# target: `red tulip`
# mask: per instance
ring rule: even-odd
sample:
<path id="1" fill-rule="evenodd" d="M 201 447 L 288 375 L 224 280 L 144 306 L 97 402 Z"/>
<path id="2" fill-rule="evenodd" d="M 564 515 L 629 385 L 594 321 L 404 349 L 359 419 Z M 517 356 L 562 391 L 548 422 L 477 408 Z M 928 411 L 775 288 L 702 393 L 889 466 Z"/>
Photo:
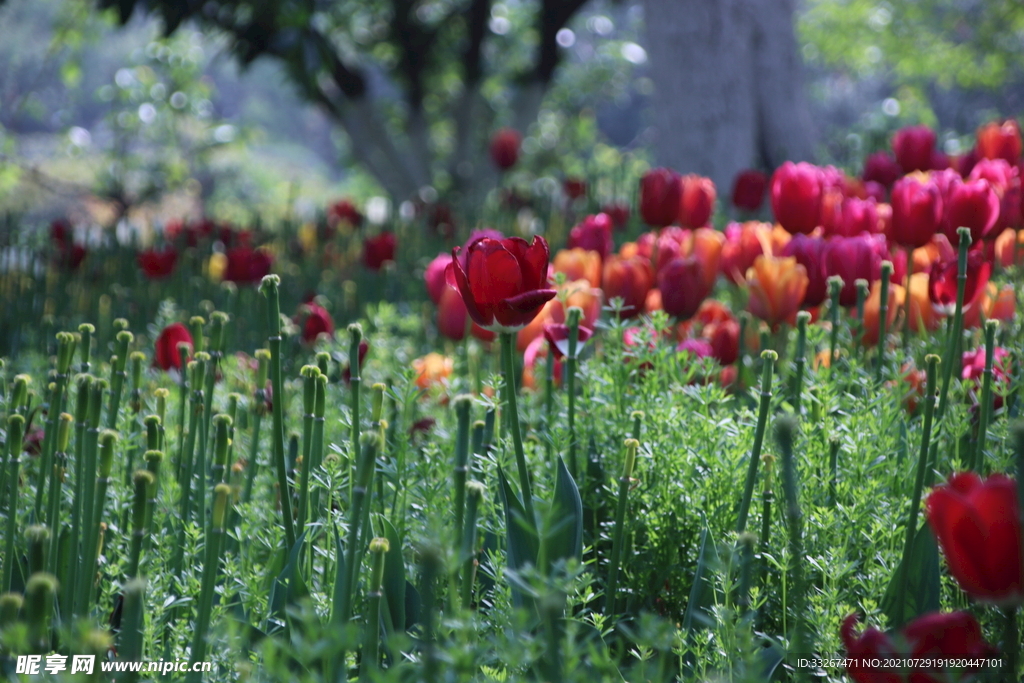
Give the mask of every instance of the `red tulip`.
<path id="1" fill-rule="evenodd" d="M 664 168 L 648 171 L 640 180 L 640 190 L 639 203 L 641 217 L 647 225 L 657 228 L 669 225 L 677 219 L 682 195 L 681 177 L 674 171 Z"/>
<path id="2" fill-rule="evenodd" d="M 697 228 L 705 226 L 708 222 L 712 214 L 716 198 L 716 190 L 712 179 L 692 174 L 688 174 L 681 179 L 682 188 L 679 209 L 679 221 L 681 225 L 691 228 Z"/>
<path id="3" fill-rule="evenodd" d="M 607 214 L 611 219 L 614 230 L 621 230 L 625 228 L 628 222 L 630 215 L 630 210 L 628 205 L 622 204 L 616 204 L 615 203 L 605 205 L 600 212 Z"/>
<path id="4" fill-rule="evenodd" d="M 928 244 L 940 226 L 943 215 L 942 198 L 938 186 L 930 180 L 924 181 L 917 177 L 907 176 L 897 181 L 891 192 L 892 222 L 889 236 L 896 244 L 909 248 L 917 248 Z"/>
<path id="5" fill-rule="evenodd" d="M 897 162 L 906 174 L 915 171 L 926 171 L 933 168 L 933 155 L 936 139 L 936 135 L 929 127 L 921 125 L 906 127 L 898 130 L 894 136 L 892 146 Z"/>
<path id="6" fill-rule="evenodd" d="M 877 233 L 879 226 L 879 220 L 876 201 L 872 198 L 863 200 L 855 197 L 848 197 L 843 199 L 840 205 L 837 219 L 834 228 L 830 234 L 840 235 L 846 237 L 851 237 L 861 234 L 862 232 Z"/>
<path id="7" fill-rule="evenodd" d="M 161 279 L 170 276 L 173 272 L 178 256 L 177 250 L 172 247 L 167 247 L 160 251 L 152 249 L 141 252 L 137 255 L 137 262 L 146 277 L 152 280 Z"/>
<path id="8" fill-rule="evenodd" d="M 976 599 L 1005 606 L 1024 603 L 1024 570 L 1021 559 L 1021 526 L 1016 484 L 1013 479 L 997 473 L 984 480 L 972 471 L 952 474 L 946 485 L 936 487 L 928 497 L 926 503 L 928 521 L 946 558 L 950 572 L 963 590 Z"/>
<path id="9" fill-rule="evenodd" d="M 883 203 L 887 201 L 887 190 L 885 186 L 877 182 L 868 180 L 864 182 L 866 198 L 873 199 L 878 203 Z"/>
<path id="10" fill-rule="evenodd" d="M 561 359 L 569 355 L 569 327 L 563 324 L 549 323 L 544 326 L 543 336 L 548 342 L 551 349 L 553 349 L 556 359 Z M 577 355 L 581 349 L 584 343 L 591 338 L 593 331 L 589 328 L 579 324 L 577 331 Z"/>
<path id="11" fill-rule="evenodd" d="M 1022 151 L 1022 142 L 1020 129 L 1016 121 L 1011 118 L 1001 123 L 996 121 L 986 124 L 979 129 L 977 135 L 977 149 L 982 157 L 988 159 L 1002 159 L 1014 165 L 1019 161 Z"/>
<path id="12" fill-rule="evenodd" d="M 69 244 L 58 249 L 57 256 L 57 261 L 60 266 L 66 270 L 71 271 L 77 270 L 81 265 L 87 255 L 87 251 L 85 247 L 79 244 Z"/>
<path id="13" fill-rule="evenodd" d="M 867 628 L 859 636 L 854 632 L 859 620 L 854 613 L 844 619 L 840 631 L 848 660 L 846 671 L 855 683 L 945 683 L 952 680 L 943 668 L 915 666 L 905 670 L 900 666 L 894 668 L 884 667 L 885 660 L 960 658 L 986 658 L 996 654 L 997 650 L 984 641 L 981 628 L 975 618 L 968 612 L 941 613 L 933 612 L 921 616 L 904 626 L 894 642 L 887 634 L 873 627 Z M 871 666 L 877 659 L 883 666 Z"/>
<path id="14" fill-rule="evenodd" d="M 739 354 L 739 334 L 740 330 L 738 322 L 732 318 L 723 321 L 705 325 L 701 335 L 709 340 L 712 351 L 711 355 L 723 365 L 729 365 L 735 362 Z"/>
<path id="15" fill-rule="evenodd" d="M 778 223 L 790 233 L 810 233 L 821 223 L 822 200 L 824 192 L 825 175 L 820 168 L 805 162 L 795 163 L 787 160 L 774 173 L 771 180 L 770 193 L 771 207 Z"/>
<path id="16" fill-rule="evenodd" d="M 977 385 L 982 381 L 986 360 L 986 349 L 983 345 L 971 351 L 962 353 L 962 361 L 961 378 Z M 1010 352 L 1002 347 L 996 347 L 993 351 L 993 379 L 997 384 L 1008 385 L 1011 380 Z M 997 395 L 997 400 L 1001 403 L 1001 397 Z"/>
<path id="17" fill-rule="evenodd" d="M 385 231 L 373 237 L 367 237 L 363 244 L 362 262 L 370 270 L 379 271 L 387 261 L 394 261 L 397 245 L 397 240 L 395 234 L 389 231 Z"/>
<path id="18" fill-rule="evenodd" d="M 707 286 L 702 264 L 696 257 L 676 257 L 657 273 L 658 287 L 661 293 L 663 309 L 669 314 L 683 320 L 687 320 L 695 314 L 706 297 L 710 294 L 711 288 Z"/>
<path id="19" fill-rule="evenodd" d="M 837 275 L 843 279 L 843 286 L 840 293 L 840 304 L 845 307 L 856 305 L 856 279 L 866 279 L 869 283 L 879 278 L 881 261 L 888 256 L 884 238 L 880 235 L 862 235 L 850 238 L 832 237 L 827 241 L 824 254 L 825 277 Z"/>
<path id="20" fill-rule="evenodd" d="M 1000 201 L 998 195 L 987 180 L 979 179 L 960 184 L 953 188 L 946 205 L 946 235 L 953 246 L 959 245 L 959 237 L 956 231 L 958 227 L 967 227 L 971 229 L 972 244 L 982 240 L 996 237 L 994 229 L 1000 214 Z"/>
<path id="21" fill-rule="evenodd" d="M 955 258 L 933 262 L 929 273 L 928 293 L 934 309 L 945 315 L 951 315 L 955 312 L 957 293 L 958 260 Z M 964 305 L 965 310 L 974 301 L 976 296 L 987 284 L 990 274 L 991 264 L 985 261 L 981 250 L 973 250 L 968 254 L 966 288 L 965 286 Z"/>
<path id="22" fill-rule="evenodd" d="M 193 347 L 193 339 L 187 327 L 180 323 L 173 323 L 162 330 L 155 342 L 155 349 L 153 366 L 165 371 L 172 369 L 182 370 L 178 349 L 178 343 L 186 343 L 190 348 L 189 356 Z"/>
<path id="23" fill-rule="evenodd" d="M 241 246 L 226 250 L 227 265 L 225 270 L 224 279 L 239 284 L 254 284 L 260 282 L 264 276 L 270 272 L 272 261 L 271 257 L 265 252 L 261 250 L 255 250 L 247 246 Z"/>
<path id="24" fill-rule="evenodd" d="M 445 274 L 448 264 L 450 264 L 452 259 L 451 254 L 447 253 L 443 253 L 434 258 L 427 267 L 424 273 L 424 278 L 428 294 L 430 298 L 435 304 L 439 304 L 444 293 L 445 288 L 448 287 Z"/>
<path id="25" fill-rule="evenodd" d="M 623 306 L 621 316 L 627 318 L 639 315 L 643 312 L 647 295 L 653 286 L 654 278 L 647 260 L 640 256 L 624 258 L 613 254 L 604 264 L 602 279 L 604 293 L 607 302 L 618 297 L 623 299 Z"/>
<path id="26" fill-rule="evenodd" d="M 347 199 L 342 199 L 328 206 L 327 215 L 328 224 L 334 229 L 341 224 L 346 224 L 356 229 L 362 225 L 364 218 L 353 202 Z"/>
<path id="27" fill-rule="evenodd" d="M 574 200 L 586 196 L 587 186 L 585 181 L 577 178 L 566 178 L 563 182 L 563 191 L 570 200 Z"/>
<path id="28" fill-rule="evenodd" d="M 734 206 L 745 211 L 757 211 L 763 203 L 764 197 L 768 182 L 768 178 L 763 172 L 753 169 L 747 169 L 737 174 L 734 180 L 731 198 Z"/>
<path id="29" fill-rule="evenodd" d="M 536 235 L 530 245 L 518 236 L 500 240 L 481 238 L 466 248 L 465 265 L 457 258 L 458 248 L 453 250 L 453 259 L 448 280 L 455 283 L 471 318 L 484 329 L 504 332 L 515 331 L 527 325 L 556 293 L 547 283 L 549 252 L 547 241 Z"/>
<path id="30" fill-rule="evenodd" d="M 492 160 L 499 169 L 504 171 L 514 166 L 518 159 L 521 137 L 518 131 L 510 128 L 502 128 L 495 133 L 490 144 L 490 152 Z"/>
<path id="31" fill-rule="evenodd" d="M 873 181 L 883 186 L 887 189 L 891 187 L 902 174 L 901 168 L 892 155 L 884 151 L 880 151 L 869 155 L 865 160 L 863 172 L 861 176 L 865 183 Z"/>
<path id="32" fill-rule="evenodd" d="M 827 276 L 825 268 L 825 254 L 827 243 L 822 238 L 810 237 L 798 233 L 786 244 L 781 253 L 785 257 L 795 257 L 798 263 L 805 267 L 808 278 L 808 285 L 801 304 L 802 308 L 810 308 L 820 305 L 825 299 L 827 295 Z"/>
<path id="33" fill-rule="evenodd" d="M 954 166 L 961 176 L 965 178 L 968 177 L 977 163 L 982 158 L 976 146 L 964 154 L 958 157 L 955 162 Z"/>
<path id="34" fill-rule="evenodd" d="M 1019 180 L 1019 168 L 1001 159 L 980 159 L 973 168 L 967 180 L 985 179 L 989 181 L 995 190 L 1002 195 L 1012 186 L 1015 180 Z"/>
<path id="35" fill-rule="evenodd" d="M 458 290 L 443 283 L 441 293 L 438 297 L 437 325 L 438 331 L 443 337 L 456 341 L 460 341 L 465 337 L 467 313 L 466 307 Z M 450 255 L 447 262 L 451 263 Z"/>
<path id="36" fill-rule="evenodd" d="M 603 260 L 615 249 L 612 234 L 613 225 L 611 217 L 603 212 L 595 215 L 588 216 L 570 231 L 567 247 L 570 249 L 579 248 L 598 252 Z"/>
<path id="37" fill-rule="evenodd" d="M 302 327 L 302 341 L 307 344 L 314 344 L 321 334 L 332 336 L 334 332 L 334 326 L 332 318 L 327 310 L 317 304 L 311 303 L 303 305 L 305 318 Z"/>
<path id="38" fill-rule="evenodd" d="M 771 224 L 750 221 L 742 224 L 738 223 L 731 223 L 726 226 L 724 233 L 725 241 L 722 246 L 719 270 L 733 282 L 738 284 L 743 282 L 746 271 L 753 263 L 754 259 L 765 252 L 766 248 L 770 251 L 770 240 Z"/>
<path id="39" fill-rule="evenodd" d="M 65 219 L 57 219 L 52 222 L 50 228 L 50 235 L 51 239 L 59 249 L 64 249 L 73 242 L 73 229 L 70 223 Z"/>

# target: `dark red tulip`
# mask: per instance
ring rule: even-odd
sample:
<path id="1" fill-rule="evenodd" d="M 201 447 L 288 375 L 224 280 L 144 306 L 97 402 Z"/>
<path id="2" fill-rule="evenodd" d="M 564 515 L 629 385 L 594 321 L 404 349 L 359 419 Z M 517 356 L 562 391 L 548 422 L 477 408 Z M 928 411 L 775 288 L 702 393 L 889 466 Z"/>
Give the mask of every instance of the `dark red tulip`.
<path id="1" fill-rule="evenodd" d="M 50 228 L 50 235 L 51 239 L 59 249 L 64 249 L 73 242 L 73 229 L 70 223 L 65 219 L 57 219 L 52 222 Z"/>
<path id="2" fill-rule="evenodd" d="M 950 157 L 940 150 L 932 150 L 931 170 L 943 170 L 951 168 L 952 163 Z"/>
<path id="3" fill-rule="evenodd" d="M 883 235 L 862 235 L 850 238 L 834 237 L 828 239 L 825 249 L 824 257 L 826 277 L 836 275 L 840 276 L 844 283 L 840 293 L 840 304 L 845 307 L 856 305 L 856 279 L 865 279 L 870 283 L 879 278 L 881 263 L 883 259 L 888 257 L 888 252 Z"/>
<path id="4" fill-rule="evenodd" d="M 768 183 L 768 177 L 761 171 L 754 169 L 747 169 L 737 174 L 734 180 L 732 191 L 731 200 L 734 206 L 745 211 L 756 211 L 762 206 Z"/>
<path id="5" fill-rule="evenodd" d="M 723 365 L 729 365 L 735 362 L 739 355 L 739 338 L 740 328 L 738 322 L 732 318 L 722 321 L 705 325 L 701 335 L 708 339 L 712 350 L 712 356 Z"/>
<path id="6" fill-rule="evenodd" d="M 328 207 L 327 214 L 328 223 L 332 228 L 336 228 L 341 224 L 346 224 L 356 229 L 362 225 L 364 218 L 353 202 L 347 199 L 343 199 L 333 203 Z"/>
<path id="7" fill-rule="evenodd" d="M 981 156 L 976 146 L 956 159 L 955 168 L 963 178 L 967 178 L 973 170 L 974 167 L 982 157 Z"/>
<path id="8" fill-rule="evenodd" d="M 152 249 L 141 252 L 137 255 L 137 262 L 146 277 L 153 280 L 166 278 L 172 274 L 178 258 L 178 251 L 172 247 L 166 247 L 161 250 Z"/>
<path id="9" fill-rule="evenodd" d="M 153 366 L 165 371 L 172 369 L 182 370 L 178 351 L 178 343 L 187 343 L 191 352 L 193 345 L 193 339 L 187 327 L 180 323 L 174 323 L 164 328 L 155 341 L 154 358 Z"/>
<path id="10" fill-rule="evenodd" d="M 691 228 L 698 228 L 707 225 L 713 211 L 716 198 L 716 190 L 712 179 L 692 174 L 688 174 L 681 179 L 682 188 L 679 209 L 679 221 L 681 225 Z"/>
<path id="11" fill-rule="evenodd" d="M 696 257 L 677 257 L 668 262 L 657 274 L 658 287 L 662 296 L 662 305 L 665 312 L 682 320 L 688 320 L 693 316 L 710 293 L 711 289 L 706 283 L 706 279 L 702 263 Z"/>
<path id="12" fill-rule="evenodd" d="M 979 128 L 977 135 L 977 150 L 984 159 L 1002 159 L 1013 165 L 1017 165 L 1022 153 L 1022 142 L 1020 129 L 1016 121 L 1011 118 L 1003 122 L 993 121 Z"/>
<path id="13" fill-rule="evenodd" d="M 363 246 L 362 262 L 369 270 L 379 271 L 387 261 L 395 261 L 397 242 L 395 234 L 389 231 L 385 231 L 375 236 L 365 238 Z"/>
<path id="14" fill-rule="evenodd" d="M 935 261 L 931 266 L 929 273 L 928 293 L 934 309 L 945 315 L 952 315 L 955 311 L 958 287 L 957 279 L 958 273 L 958 259 L 954 256 L 953 258 Z M 991 264 L 985 260 L 982 251 L 975 249 L 968 254 L 967 275 L 964 300 L 965 309 L 974 301 L 978 292 L 986 287 L 989 279 Z"/>
<path id="15" fill-rule="evenodd" d="M 473 243 L 466 249 L 465 267 L 458 257 L 458 247 L 453 252 L 453 260 L 450 270 L 449 282 L 454 282 L 472 319 L 483 328 L 502 332 L 516 331 L 531 322 L 545 304 L 556 295 L 556 291 L 548 286 L 549 249 L 545 239 L 536 235 L 530 244 L 517 236 L 499 240 L 484 238 Z"/>
<path id="16" fill-rule="evenodd" d="M 861 234 L 862 232 L 877 233 L 879 228 L 879 218 L 875 199 L 861 199 L 854 197 L 845 197 L 839 207 L 838 214 L 832 234 L 848 237 L 852 237 Z"/>
<path id="17" fill-rule="evenodd" d="M 893 187 L 891 195 L 892 220 L 889 238 L 895 243 L 904 247 L 914 249 L 928 244 L 940 226 L 943 215 L 942 197 L 938 186 L 930 180 L 925 181 L 915 177 L 909 176 L 899 179 Z"/>
<path id="18" fill-rule="evenodd" d="M 886 202 L 888 194 L 885 186 L 875 181 L 864 181 L 864 189 L 868 199 L 873 199 L 878 203 Z"/>
<path id="19" fill-rule="evenodd" d="M 926 500 L 928 520 L 947 562 L 950 572 L 963 590 L 976 599 L 1005 606 L 1021 604 L 1024 600 L 1024 570 L 1021 559 L 1021 527 L 1016 482 L 1000 473 L 983 480 L 972 471 L 952 474 L 947 484 L 935 488 Z"/>
<path id="20" fill-rule="evenodd" d="M 518 131 L 510 128 L 502 128 L 495 133 L 490 144 L 490 152 L 493 163 L 502 171 L 507 170 L 515 165 L 518 159 L 521 137 Z"/>
<path id="21" fill-rule="evenodd" d="M 905 173 L 916 171 L 926 171 L 933 168 L 933 155 L 936 139 L 935 133 L 927 126 L 920 125 L 902 128 L 895 133 L 892 143 L 892 147 L 897 162 Z"/>
<path id="22" fill-rule="evenodd" d="M 971 230 L 972 244 L 982 240 L 996 237 L 994 229 L 1000 214 L 1000 201 L 998 195 L 987 180 L 979 179 L 960 184 L 953 188 L 946 204 L 946 236 L 954 246 L 958 245 L 959 239 L 956 229 L 960 227 L 967 227 Z"/>
<path id="23" fill-rule="evenodd" d="M 587 189 L 587 185 L 585 181 L 577 178 L 566 178 L 563 182 L 563 191 L 570 200 L 575 200 L 585 196 Z"/>
<path id="24" fill-rule="evenodd" d="M 613 204 L 606 204 L 601 211 L 606 214 L 612 219 L 613 230 L 621 230 L 625 228 L 630 216 L 630 210 L 628 205 L 622 204 Z"/>
<path id="25" fill-rule="evenodd" d="M 556 359 L 561 359 L 569 355 L 569 327 L 564 324 L 547 323 L 544 327 L 543 336 L 548 342 L 555 355 Z M 584 343 L 590 339 L 593 334 L 591 329 L 580 324 L 577 329 L 577 355 Z"/>
<path id="26" fill-rule="evenodd" d="M 227 265 L 225 270 L 224 279 L 239 284 L 255 284 L 260 282 L 265 275 L 269 274 L 272 263 L 271 256 L 262 250 L 255 250 L 247 246 L 240 246 L 226 250 Z"/>
<path id="27" fill-rule="evenodd" d="M 997 654 L 996 649 L 984 641 L 980 624 L 969 612 L 932 613 L 922 615 L 904 626 L 895 642 L 885 633 L 873 627 L 868 628 L 858 635 L 855 631 L 859 620 L 854 613 L 844 619 L 840 631 L 848 660 L 846 671 L 855 683 L 946 683 L 959 678 L 950 678 L 943 667 L 912 666 L 905 670 L 901 666 L 886 667 L 886 660 L 962 658 L 987 658 Z M 880 666 L 871 665 L 877 660 Z"/>
<path id="28" fill-rule="evenodd" d="M 659 168 L 647 172 L 640 180 L 639 204 L 641 217 L 648 226 L 659 228 L 672 224 L 677 219 L 682 195 L 681 177 L 674 171 L 664 168 Z"/>
<path id="29" fill-rule="evenodd" d="M 653 286 L 654 277 L 648 260 L 640 255 L 627 258 L 612 254 L 604 264 L 602 272 L 602 286 L 606 301 L 610 303 L 612 299 L 620 298 L 624 301 L 620 315 L 624 318 L 634 317 L 643 313 L 647 296 Z"/>
<path id="30" fill-rule="evenodd" d="M 444 337 L 456 341 L 460 341 L 465 337 L 466 331 L 467 310 L 461 296 L 456 289 L 444 283 L 437 302 L 438 306 L 437 319 L 438 332 Z M 447 263 L 451 263 L 451 258 L 449 254 Z"/>
<path id="31" fill-rule="evenodd" d="M 302 306 L 305 310 L 300 313 L 300 319 L 304 314 L 305 318 L 302 324 L 302 339 L 305 344 L 314 344 L 321 334 L 325 334 L 331 337 L 334 333 L 334 326 L 332 318 L 327 310 L 317 304 L 309 303 Z"/>
<path id="32" fill-rule="evenodd" d="M 770 193 L 771 207 L 778 223 L 790 233 L 810 233 L 820 224 L 824 189 L 825 176 L 822 170 L 816 166 L 805 162 L 795 163 L 787 160 L 774 173 L 771 180 Z"/>
<path id="33" fill-rule="evenodd" d="M 867 156 L 864 163 L 864 169 L 861 177 L 866 182 L 875 182 L 889 189 L 902 174 L 901 168 L 892 155 L 884 151 L 879 151 Z"/>
<path id="34" fill-rule="evenodd" d="M 568 240 L 567 249 L 579 248 L 598 252 L 603 260 L 614 250 L 614 244 L 612 236 L 613 225 L 611 217 L 603 212 L 598 214 L 587 216 L 582 222 L 572 228 Z"/>
<path id="35" fill-rule="evenodd" d="M 810 308 L 820 305 L 825 299 L 827 295 L 827 277 L 825 265 L 825 255 L 827 244 L 824 239 L 797 234 L 783 247 L 781 256 L 788 257 L 795 257 L 798 263 L 804 266 L 809 282 L 801 304 L 801 308 Z"/>
<path id="36" fill-rule="evenodd" d="M 87 254 L 87 250 L 83 245 L 77 244 L 68 244 L 59 248 L 56 254 L 56 259 L 59 266 L 68 271 L 75 271 L 80 267 Z"/>

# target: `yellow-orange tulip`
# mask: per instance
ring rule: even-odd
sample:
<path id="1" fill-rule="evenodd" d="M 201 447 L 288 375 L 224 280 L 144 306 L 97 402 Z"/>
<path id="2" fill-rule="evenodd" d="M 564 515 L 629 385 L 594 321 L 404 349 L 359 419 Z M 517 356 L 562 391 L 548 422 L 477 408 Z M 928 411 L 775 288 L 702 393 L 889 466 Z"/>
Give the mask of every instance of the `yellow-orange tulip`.
<path id="1" fill-rule="evenodd" d="M 586 250 L 581 248 L 563 249 L 555 254 L 552 266 L 554 271 L 564 273 L 568 281 L 581 280 L 586 280 L 594 287 L 601 287 L 602 258 L 598 252 Z"/>
<path id="2" fill-rule="evenodd" d="M 763 255 L 757 257 L 746 275 L 749 291 L 748 307 L 751 313 L 774 328 L 784 322 L 791 322 L 799 308 L 809 283 L 809 279 L 805 268 L 793 257 L 783 258 Z"/>
<path id="3" fill-rule="evenodd" d="M 1011 228 L 1007 228 L 997 237 L 994 247 L 997 260 L 1003 268 L 1009 268 L 1013 263 L 1016 255 L 1017 265 L 1024 265 L 1024 230 L 1019 232 Z"/>
<path id="4" fill-rule="evenodd" d="M 876 280 L 872 285 L 869 295 L 864 306 L 864 316 L 863 320 L 864 328 L 861 341 L 864 346 L 873 346 L 878 344 L 880 331 L 881 308 L 881 280 Z M 890 283 L 888 295 L 888 308 L 886 317 L 887 321 L 886 330 L 892 332 L 898 311 L 905 298 L 905 291 L 903 287 Z"/>
<path id="5" fill-rule="evenodd" d="M 454 364 L 452 359 L 436 352 L 432 352 L 423 357 L 413 360 L 413 368 L 417 372 L 416 385 L 423 390 L 435 385 L 444 383 L 453 372 Z"/>
<path id="6" fill-rule="evenodd" d="M 687 256 L 693 255 L 701 265 L 701 271 L 705 286 L 711 289 L 718 275 L 721 257 L 725 239 L 723 233 L 709 228 L 699 228 L 693 231 Z"/>
<path id="7" fill-rule="evenodd" d="M 990 282 L 987 288 L 987 294 L 983 302 L 983 308 L 986 319 L 993 319 L 1005 322 L 1012 320 L 1015 315 L 1016 307 L 1016 294 L 1013 285 L 1004 285 L 1000 290 L 995 284 Z"/>
<path id="8" fill-rule="evenodd" d="M 930 301 L 928 291 L 928 284 L 929 276 L 926 271 L 912 274 L 910 280 L 909 314 L 907 320 L 911 331 L 915 333 L 922 330 L 932 331 L 940 326 L 942 316 L 936 312 Z M 905 297 L 900 294 L 900 306 L 903 306 Z"/>
<path id="9" fill-rule="evenodd" d="M 952 259 L 957 257 L 956 250 L 951 246 L 947 237 L 941 233 L 937 233 L 928 244 L 912 251 L 913 264 L 912 273 L 927 273 L 935 261 Z"/>

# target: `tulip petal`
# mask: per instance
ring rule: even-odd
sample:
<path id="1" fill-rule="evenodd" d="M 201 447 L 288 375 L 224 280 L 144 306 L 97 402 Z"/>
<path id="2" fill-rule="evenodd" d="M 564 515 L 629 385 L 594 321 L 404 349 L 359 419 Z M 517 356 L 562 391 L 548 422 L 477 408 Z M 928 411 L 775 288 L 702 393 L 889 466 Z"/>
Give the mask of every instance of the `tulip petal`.
<path id="1" fill-rule="evenodd" d="M 982 523 L 966 497 L 950 487 L 937 487 L 929 496 L 927 502 L 927 513 L 929 521 L 949 566 L 950 572 L 964 590 L 977 597 L 990 598 L 983 556 L 984 546 L 987 542 Z"/>
<path id="2" fill-rule="evenodd" d="M 462 298 L 468 313 L 473 321 L 482 326 L 489 326 L 493 321 L 493 314 L 490 310 L 482 311 L 475 302 L 469 282 L 461 261 L 457 256 L 459 248 L 455 247 L 452 252 L 452 261 L 446 268 L 446 280 L 450 282 L 454 281 L 454 285 Z"/>
<path id="3" fill-rule="evenodd" d="M 495 307 L 494 316 L 498 323 L 504 327 L 511 328 L 518 328 L 526 325 L 535 318 L 540 309 L 557 294 L 556 290 L 550 289 L 539 289 L 521 293 L 498 303 Z"/>
<path id="4" fill-rule="evenodd" d="M 524 290 L 541 289 L 547 286 L 549 251 L 547 243 L 536 236 L 529 245 L 525 240 L 517 237 L 508 238 L 502 241 L 503 246 L 515 257 L 521 270 L 522 286 Z"/>

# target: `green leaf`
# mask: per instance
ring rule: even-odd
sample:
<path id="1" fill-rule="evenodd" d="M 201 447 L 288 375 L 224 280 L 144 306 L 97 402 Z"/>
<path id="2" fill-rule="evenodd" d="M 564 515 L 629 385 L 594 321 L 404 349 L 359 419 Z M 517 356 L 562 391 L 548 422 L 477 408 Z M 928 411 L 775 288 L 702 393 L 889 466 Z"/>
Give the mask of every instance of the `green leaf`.
<path id="1" fill-rule="evenodd" d="M 508 567 L 514 572 L 518 572 L 530 565 L 535 565 L 538 554 L 538 540 L 533 526 L 528 519 L 521 501 L 504 474 L 503 470 L 499 465 L 498 473 L 502 502 L 505 513 L 506 533 L 506 554 Z M 520 607 L 525 605 L 525 595 L 512 583 L 512 595 L 514 604 Z"/>
<path id="2" fill-rule="evenodd" d="M 332 529 L 334 537 L 336 550 L 336 570 L 332 600 L 332 615 L 341 615 L 341 604 L 344 597 L 343 588 L 345 573 L 345 561 L 344 548 L 337 530 L 336 525 L 332 525 Z"/>
<path id="3" fill-rule="evenodd" d="M 714 568 L 719 562 L 718 551 L 705 514 L 701 512 L 702 528 L 697 566 L 682 624 L 682 630 L 689 635 L 696 628 L 704 628 L 712 623 L 711 610 L 715 603 Z"/>
<path id="4" fill-rule="evenodd" d="M 273 632 L 283 628 L 287 629 L 286 606 L 294 604 L 303 597 L 308 596 L 309 592 L 298 570 L 299 559 L 308 531 L 304 531 L 299 537 L 289 553 L 287 563 L 274 582 L 268 599 L 269 611 L 267 622 L 267 632 Z"/>
<path id="5" fill-rule="evenodd" d="M 583 528 L 583 513 L 582 502 L 579 491 L 563 460 L 559 456 L 557 470 L 556 483 L 549 518 L 551 523 L 545 539 L 547 563 L 554 564 L 559 560 L 574 557 L 578 560 L 582 560 Z"/>
<path id="6" fill-rule="evenodd" d="M 402 538 L 391 522 L 385 518 L 381 518 L 385 536 L 389 542 L 389 549 L 385 556 L 383 582 L 382 587 L 388 611 L 393 625 L 403 628 L 406 622 L 405 606 L 406 600 L 406 578 L 404 560 L 402 550 Z"/>
<path id="7" fill-rule="evenodd" d="M 888 617 L 893 628 L 899 628 L 916 617 L 927 612 L 936 611 L 940 608 L 940 597 L 941 583 L 938 548 L 930 529 L 926 524 L 916 531 L 908 558 L 903 558 L 890 580 L 881 603 L 882 610 Z M 901 574 L 904 562 L 908 562 L 909 573 L 906 580 L 906 589 L 902 595 L 898 595 Z M 902 601 L 902 620 L 899 619 L 899 606 Z"/>

